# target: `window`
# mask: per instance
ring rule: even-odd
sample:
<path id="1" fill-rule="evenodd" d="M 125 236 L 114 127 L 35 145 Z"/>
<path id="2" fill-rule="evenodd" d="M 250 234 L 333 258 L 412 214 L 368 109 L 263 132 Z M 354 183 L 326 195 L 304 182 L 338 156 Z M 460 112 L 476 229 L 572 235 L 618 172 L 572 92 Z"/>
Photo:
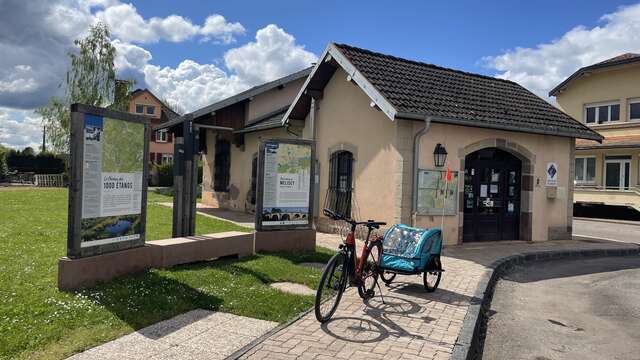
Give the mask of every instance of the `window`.
<path id="1" fill-rule="evenodd" d="M 575 183 L 595 183 L 596 157 L 575 157 Z"/>
<path id="2" fill-rule="evenodd" d="M 352 194 L 353 154 L 348 151 L 339 151 L 332 154 L 330 160 L 329 186 L 325 203 L 325 207 L 333 211 L 346 217 L 350 218 L 351 214 Z"/>
<path id="3" fill-rule="evenodd" d="M 155 106 L 147 106 L 147 111 L 145 112 L 149 115 L 153 115 L 155 112 Z"/>
<path id="4" fill-rule="evenodd" d="M 219 191 L 224 192 L 228 191 L 230 179 L 230 144 L 227 140 L 221 139 L 217 139 L 215 146 L 214 169 L 214 191 Z"/>
<path id="5" fill-rule="evenodd" d="M 168 130 L 166 129 L 161 129 L 163 130 L 158 130 L 156 133 L 156 137 L 155 141 L 157 142 L 164 143 L 168 142 Z"/>
<path id="6" fill-rule="evenodd" d="M 144 111 L 144 106 L 140 104 L 136 104 L 136 113 L 138 113 L 142 114 Z"/>
<path id="7" fill-rule="evenodd" d="M 173 162 L 173 155 L 171 154 L 162 154 L 162 163 L 164 164 L 168 164 Z"/>
<path id="8" fill-rule="evenodd" d="M 615 122 L 620 120 L 620 104 L 614 103 L 609 104 L 595 105 L 585 107 L 585 123 L 590 124 L 602 124 L 611 122 Z"/>
<path id="9" fill-rule="evenodd" d="M 640 99 L 633 99 L 629 101 L 629 120 L 640 120 Z"/>

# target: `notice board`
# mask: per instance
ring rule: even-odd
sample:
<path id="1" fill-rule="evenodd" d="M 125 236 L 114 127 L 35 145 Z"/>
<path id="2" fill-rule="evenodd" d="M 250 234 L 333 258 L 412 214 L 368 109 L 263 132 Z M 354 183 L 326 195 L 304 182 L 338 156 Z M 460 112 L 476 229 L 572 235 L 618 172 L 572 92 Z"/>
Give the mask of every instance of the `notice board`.
<path id="1" fill-rule="evenodd" d="M 150 133 L 150 121 L 147 117 L 74 103 L 71 108 L 71 128 L 68 251 L 68 257 L 75 258 L 94 255 L 145 245 L 146 206 L 148 169 L 148 153 Z"/>
<path id="2" fill-rule="evenodd" d="M 309 229 L 313 227 L 313 180 L 315 176 L 312 164 L 315 155 L 314 142 L 310 140 L 284 139 L 264 139 L 260 142 L 258 161 L 257 199 L 256 214 L 256 230 Z"/>

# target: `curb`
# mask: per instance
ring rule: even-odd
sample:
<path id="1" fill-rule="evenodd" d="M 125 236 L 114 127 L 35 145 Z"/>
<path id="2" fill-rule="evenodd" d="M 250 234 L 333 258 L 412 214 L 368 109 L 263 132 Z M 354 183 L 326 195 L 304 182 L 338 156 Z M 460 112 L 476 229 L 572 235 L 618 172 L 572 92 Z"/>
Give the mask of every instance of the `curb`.
<path id="1" fill-rule="evenodd" d="M 589 258 L 620 256 L 640 256 L 640 246 L 632 247 L 600 249 L 568 250 L 556 250 L 528 252 L 508 256 L 497 260 L 493 262 L 480 280 L 464 320 L 463 325 L 453 350 L 451 360 L 468 360 L 476 358 L 480 349 L 481 349 L 478 336 L 482 323 L 482 312 L 490 307 L 494 289 L 497 282 L 501 275 L 513 269 L 517 265 L 553 260 Z"/>
<path id="2" fill-rule="evenodd" d="M 609 219 L 601 218 L 597 218 L 577 217 L 573 217 L 574 220 L 586 221 L 601 222 L 617 224 L 622 224 L 640 226 L 640 221 L 626 220 Z"/>

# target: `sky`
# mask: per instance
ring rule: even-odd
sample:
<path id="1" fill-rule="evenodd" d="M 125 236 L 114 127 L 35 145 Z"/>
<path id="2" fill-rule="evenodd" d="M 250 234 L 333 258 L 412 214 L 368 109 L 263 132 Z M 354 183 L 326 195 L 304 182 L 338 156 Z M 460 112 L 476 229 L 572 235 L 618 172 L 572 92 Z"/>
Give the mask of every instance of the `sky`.
<path id="1" fill-rule="evenodd" d="M 89 27 L 99 21 L 106 23 L 111 31 L 111 41 L 117 50 L 116 66 L 118 77 L 136 80 L 136 87 L 148 88 L 158 96 L 177 104 L 183 111 L 190 112 L 256 85 L 310 66 L 330 42 L 337 42 L 447 67 L 514 80 L 550 102 L 548 91 L 579 68 L 627 52 L 640 52 L 640 3 L 631 1 L 402 1 L 244 1 L 169 1 L 162 0 L 129 2 L 117 0 L 0 0 L 0 144 L 14 148 L 38 147 L 42 137 L 41 120 L 33 110 L 46 104 L 50 97 L 64 95 L 63 83 L 69 63 L 67 53 L 74 51 L 73 40 L 85 36 Z"/>

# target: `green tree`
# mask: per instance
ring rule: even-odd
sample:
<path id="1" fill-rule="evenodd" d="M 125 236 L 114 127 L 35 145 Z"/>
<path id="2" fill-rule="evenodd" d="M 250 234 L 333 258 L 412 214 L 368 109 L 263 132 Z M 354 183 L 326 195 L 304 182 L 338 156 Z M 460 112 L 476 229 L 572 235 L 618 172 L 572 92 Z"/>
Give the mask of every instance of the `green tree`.
<path id="1" fill-rule="evenodd" d="M 116 50 L 110 41 L 110 34 L 106 24 L 98 23 L 90 28 L 88 36 L 74 41 L 77 50 L 68 54 L 71 61 L 70 67 L 66 75 L 65 96 L 63 100 L 53 96 L 46 106 L 36 111 L 42 118 L 47 130 L 47 141 L 50 152 L 68 153 L 69 143 L 70 116 L 69 109 L 70 104 L 79 103 L 102 107 L 112 104 L 117 108 L 127 109 L 121 104 L 128 98 L 117 96 L 116 92 L 123 91 L 120 85 L 116 90 L 116 75 L 114 63 Z M 123 81 L 127 93 L 133 85 L 133 81 Z"/>

